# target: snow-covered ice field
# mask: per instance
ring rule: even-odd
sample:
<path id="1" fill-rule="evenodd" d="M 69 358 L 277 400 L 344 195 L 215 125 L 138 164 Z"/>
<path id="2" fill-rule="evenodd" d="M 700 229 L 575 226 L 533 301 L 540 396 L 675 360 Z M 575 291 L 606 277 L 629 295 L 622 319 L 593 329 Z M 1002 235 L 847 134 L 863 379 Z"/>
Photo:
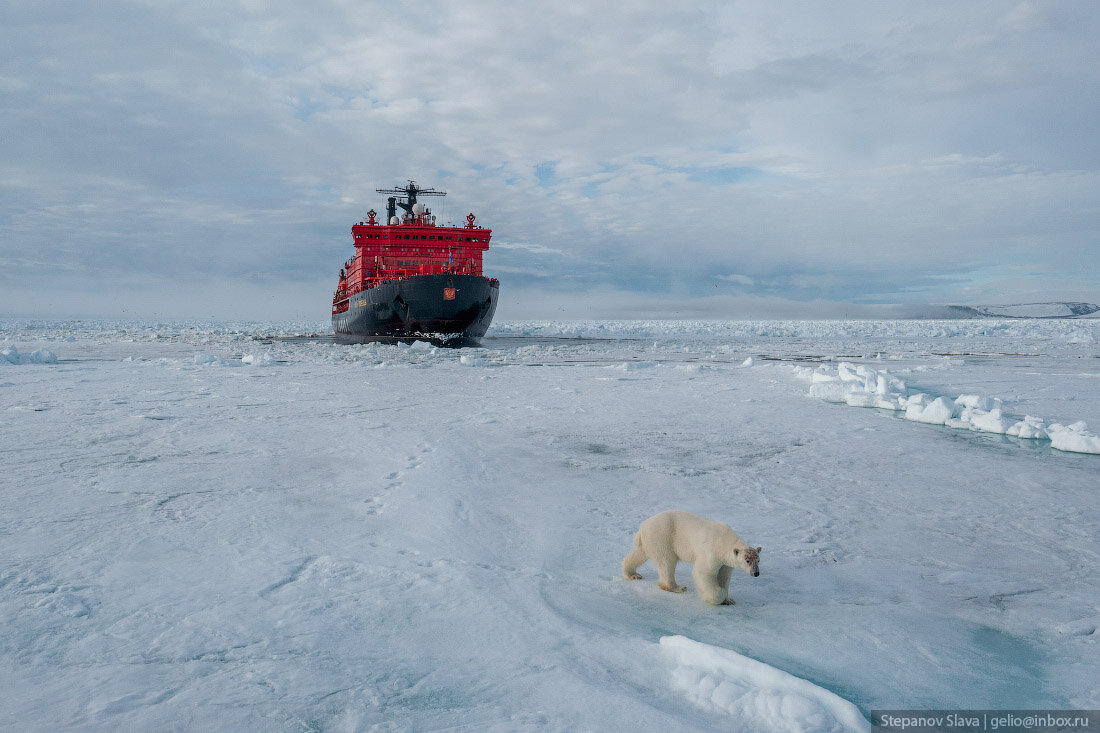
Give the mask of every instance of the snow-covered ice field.
<path id="1" fill-rule="evenodd" d="M 875 708 L 1100 708 L 1100 455 L 1091 454 L 1100 431 L 1100 320 L 801 322 L 516 322 L 496 324 L 480 349 L 440 349 L 427 344 L 336 346 L 319 325 L 61 323 L 8 319 L 0 323 L 0 723 L 4 730 L 861 730 Z M 730 607 L 708 607 L 695 595 L 688 565 L 678 572 L 687 594 L 660 592 L 648 563 L 639 582 L 624 581 L 619 566 L 642 519 L 673 507 L 725 522 L 762 551 L 760 578 L 733 575 Z"/>

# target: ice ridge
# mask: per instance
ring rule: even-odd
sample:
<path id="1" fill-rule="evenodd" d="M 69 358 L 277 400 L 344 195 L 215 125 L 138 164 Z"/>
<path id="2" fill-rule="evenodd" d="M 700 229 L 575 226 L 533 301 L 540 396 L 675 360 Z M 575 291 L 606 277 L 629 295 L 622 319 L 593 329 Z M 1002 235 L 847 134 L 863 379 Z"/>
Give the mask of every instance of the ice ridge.
<path id="1" fill-rule="evenodd" d="M 810 682 L 730 650 L 698 642 L 682 636 L 667 636 L 660 639 L 660 650 L 675 664 L 673 684 L 697 705 L 729 716 L 734 731 L 783 731 L 793 733 L 845 733 L 870 731 L 870 725 L 853 704 Z"/>
<path id="2" fill-rule="evenodd" d="M 793 366 L 796 377 L 811 383 L 808 395 L 825 401 L 901 412 L 906 420 L 980 432 L 1007 435 L 1023 439 L 1046 440 L 1057 450 L 1080 453 L 1100 454 L 1100 437 L 1091 432 L 1083 420 L 1066 425 L 1058 422 L 1047 423 L 1041 418 L 1033 416 L 1013 417 L 1004 412 L 1001 399 L 964 394 L 953 399 L 945 396 L 932 396 L 922 392 L 911 393 L 903 381 L 883 370 L 842 362 L 835 367 L 825 365 L 815 368 Z"/>

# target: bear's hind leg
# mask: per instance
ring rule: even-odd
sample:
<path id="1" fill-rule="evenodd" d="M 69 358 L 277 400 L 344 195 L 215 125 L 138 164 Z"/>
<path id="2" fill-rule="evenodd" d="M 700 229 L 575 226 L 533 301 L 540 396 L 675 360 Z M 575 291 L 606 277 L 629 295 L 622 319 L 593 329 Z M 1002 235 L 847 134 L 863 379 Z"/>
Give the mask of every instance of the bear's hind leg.
<path id="1" fill-rule="evenodd" d="M 635 580 L 643 578 L 640 574 L 636 572 L 637 568 L 649 558 L 641 545 L 640 539 L 636 536 L 634 541 L 634 545 L 631 551 L 624 559 L 622 565 L 622 570 L 624 578 L 631 580 Z"/>

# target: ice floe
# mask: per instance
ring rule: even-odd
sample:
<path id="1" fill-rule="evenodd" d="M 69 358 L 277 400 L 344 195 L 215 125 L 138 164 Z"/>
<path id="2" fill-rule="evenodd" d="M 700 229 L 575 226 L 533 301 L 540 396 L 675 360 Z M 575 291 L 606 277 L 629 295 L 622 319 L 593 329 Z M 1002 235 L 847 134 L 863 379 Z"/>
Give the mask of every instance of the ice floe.
<path id="1" fill-rule="evenodd" d="M 224 363 L 222 359 L 215 355 L 203 352 L 196 352 L 191 360 L 192 364 L 201 366 L 208 365 L 219 365 Z"/>
<path id="2" fill-rule="evenodd" d="M 1090 432 L 1087 425 L 1083 420 L 1066 426 L 1058 423 L 1052 424 L 1046 427 L 1046 431 L 1050 438 L 1052 447 L 1065 451 L 1100 454 L 1100 437 Z"/>
<path id="3" fill-rule="evenodd" d="M 246 365 L 265 367 L 276 365 L 277 361 L 271 354 L 266 352 L 259 354 L 247 354 L 241 358 L 241 362 Z"/>

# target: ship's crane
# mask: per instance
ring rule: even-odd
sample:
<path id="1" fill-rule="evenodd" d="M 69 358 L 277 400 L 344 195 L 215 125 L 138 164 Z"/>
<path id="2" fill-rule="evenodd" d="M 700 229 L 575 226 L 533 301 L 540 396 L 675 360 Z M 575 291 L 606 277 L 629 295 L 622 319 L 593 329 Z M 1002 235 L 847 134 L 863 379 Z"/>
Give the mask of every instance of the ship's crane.
<path id="1" fill-rule="evenodd" d="M 433 188 L 419 188 L 414 181 L 409 180 L 407 186 L 403 188 L 396 187 L 392 189 L 376 189 L 376 193 L 387 194 L 392 194 L 388 200 L 386 224 L 391 223 L 396 215 L 396 209 L 399 205 L 406 213 L 406 215 L 411 216 L 413 207 L 417 202 L 417 196 L 445 196 L 446 192 L 437 190 Z M 405 202 L 399 201 L 397 196 L 402 196 L 406 198 Z"/>

